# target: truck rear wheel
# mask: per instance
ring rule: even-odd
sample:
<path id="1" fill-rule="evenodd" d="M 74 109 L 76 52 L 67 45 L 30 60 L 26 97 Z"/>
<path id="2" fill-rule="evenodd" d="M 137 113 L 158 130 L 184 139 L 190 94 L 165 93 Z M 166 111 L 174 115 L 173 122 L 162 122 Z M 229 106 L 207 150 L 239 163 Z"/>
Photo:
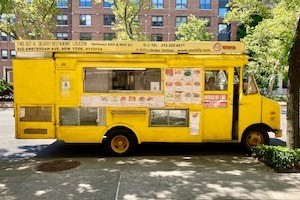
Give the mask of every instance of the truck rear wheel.
<path id="1" fill-rule="evenodd" d="M 105 143 L 105 148 L 107 153 L 112 156 L 126 156 L 133 152 L 134 149 L 136 145 L 136 142 L 128 131 L 124 129 L 116 129 L 112 131 L 109 134 Z"/>
<path id="2" fill-rule="evenodd" d="M 262 128 L 255 128 L 248 130 L 244 135 L 242 141 L 242 142 L 244 146 L 247 150 L 251 150 L 252 147 L 262 144 L 268 145 L 269 143 L 269 138 L 268 134 L 266 130 Z"/>

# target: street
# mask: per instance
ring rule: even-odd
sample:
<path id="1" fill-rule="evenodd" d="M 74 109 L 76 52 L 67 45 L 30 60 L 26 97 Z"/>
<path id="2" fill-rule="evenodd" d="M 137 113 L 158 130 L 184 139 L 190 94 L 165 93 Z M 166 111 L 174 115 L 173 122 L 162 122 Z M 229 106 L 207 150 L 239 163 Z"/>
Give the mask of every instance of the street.
<path id="1" fill-rule="evenodd" d="M 14 140 L 14 126 L 12 109 L 1 109 L 0 114 L 0 199 L 108 199 L 244 199 L 298 199 L 300 192 L 300 174 L 293 174 L 276 173 L 270 168 L 255 159 L 244 154 L 236 144 L 186 145 L 144 145 L 139 148 L 137 154 L 131 157 L 104 157 L 102 145 L 67 145 L 57 140 Z M 68 164 L 71 167 L 67 170 L 60 171 L 61 167 L 65 168 Z M 280 138 L 272 141 L 284 143 Z M 283 118 L 285 113 L 283 109 Z"/>

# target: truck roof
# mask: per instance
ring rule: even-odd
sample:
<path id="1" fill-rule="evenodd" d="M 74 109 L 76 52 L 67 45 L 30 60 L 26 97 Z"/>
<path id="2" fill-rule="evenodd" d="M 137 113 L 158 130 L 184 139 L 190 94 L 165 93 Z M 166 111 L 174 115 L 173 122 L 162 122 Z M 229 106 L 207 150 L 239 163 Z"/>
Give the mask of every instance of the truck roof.
<path id="1" fill-rule="evenodd" d="M 245 54 L 245 47 L 243 42 L 227 42 L 213 41 L 191 42 L 170 42 L 128 41 L 99 41 L 55 40 L 15 40 L 15 48 L 17 53 L 17 57 L 21 58 L 24 57 L 52 57 L 54 53 L 92 53 L 111 54 L 115 55 L 122 54 L 162 54 L 166 55 L 175 54 L 212 55 L 221 54 L 238 54 L 240 55 Z"/>

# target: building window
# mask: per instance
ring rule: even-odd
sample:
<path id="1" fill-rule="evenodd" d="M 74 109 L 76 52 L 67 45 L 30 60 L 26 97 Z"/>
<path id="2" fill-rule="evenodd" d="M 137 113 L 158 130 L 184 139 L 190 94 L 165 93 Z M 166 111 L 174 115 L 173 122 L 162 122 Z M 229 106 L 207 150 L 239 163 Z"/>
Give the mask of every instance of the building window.
<path id="1" fill-rule="evenodd" d="M 13 59 L 16 57 L 16 51 L 14 50 L 10 50 L 10 58 Z"/>
<path id="2" fill-rule="evenodd" d="M 176 9 L 187 9 L 188 7 L 188 5 L 187 0 L 176 0 Z"/>
<path id="3" fill-rule="evenodd" d="M 220 18 L 224 18 L 227 13 L 229 9 L 229 7 L 227 7 L 228 1 L 229 0 L 219 0 L 219 16 Z"/>
<path id="4" fill-rule="evenodd" d="M 116 37 L 115 33 L 104 33 L 104 40 L 114 40 Z"/>
<path id="5" fill-rule="evenodd" d="M 80 0 L 79 5 L 81 7 L 92 7 L 92 0 Z"/>
<path id="6" fill-rule="evenodd" d="M 57 24 L 60 25 L 68 25 L 68 15 L 57 15 Z"/>
<path id="7" fill-rule="evenodd" d="M 176 16 L 176 21 L 175 26 L 178 27 L 179 27 L 181 23 L 187 23 L 187 17 L 185 16 Z"/>
<path id="8" fill-rule="evenodd" d="M 57 33 L 57 39 L 60 40 L 68 40 L 68 33 Z"/>
<path id="9" fill-rule="evenodd" d="M 8 51 L 6 50 L 1 50 L 1 59 L 5 59 L 4 60 L 8 59 Z"/>
<path id="10" fill-rule="evenodd" d="M 152 34 L 151 37 L 151 41 L 163 41 L 163 35 L 161 34 Z"/>
<path id="11" fill-rule="evenodd" d="M 229 25 L 225 24 L 221 23 L 223 24 L 219 24 L 218 27 L 218 40 L 221 41 L 229 41 L 230 39 L 230 29 Z"/>
<path id="12" fill-rule="evenodd" d="M 188 125 L 188 110 L 184 109 L 151 109 L 150 112 L 150 126 L 174 126 L 187 127 Z"/>
<path id="13" fill-rule="evenodd" d="M 111 8 L 113 5 L 113 0 L 104 0 L 103 3 L 103 7 L 106 8 Z"/>
<path id="14" fill-rule="evenodd" d="M 152 20 L 151 26 L 156 27 L 162 27 L 163 25 L 163 17 L 161 16 L 154 16 L 153 15 Z"/>
<path id="15" fill-rule="evenodd" d="M 80 17 L 80 25 L 89 26 L 93 25 L 92 24 L 91 19 L 91 15 L 89 15 L 81 14 Z"/>
<path id="16" fill-rule="evenodd" d="M 114 22 L 115 24 L 115 16 L 113 15 L 104 15 L 104 25 L 107 26 L 112 26 L 113 24 Z"/>
<path id="17" fill-rule="evenodd" d="M 56 4 L 56 7 L 61 8 L 67 8 L 68 6 L 68 0 L 58 0 Z"/>
<path id="18" fill-rule="evenodd" d="M 211 0 L 200 0 L 200 9 L 207 10 L 207 9 L 211 9 Z"/>
<path id="19" fill-rule="evenodd" d="M 80 40 L 92 40 L 92 34 L 90 33 L 80 33 Z"/>
<path id="20" fill-rule="evenodd" d="M 152 8 L 157 9 L 162 9 L 163 8 L 163 4 L 164 4 L 163 0 L 152 0 Z"/>
<path id="21" fill-rule="evenodd" d="M 4 74 L 5 78 L 4 76 L 6 82 L 9 83 L 13 83 L 13 75 L 12 68 L 10 67 L 4 67 Z"/>
<path id="22" fill-rule="evenodd" d="M 1 32 L 1 41 L 7 41 L 7 34 L 3 32 Z"/>
<path id="23" fill-rule="evenodd" d="M 211 27 L 211 17 L 200 17 L 201 20 L 206 20 L 207 22 L 206 27 Z"/>

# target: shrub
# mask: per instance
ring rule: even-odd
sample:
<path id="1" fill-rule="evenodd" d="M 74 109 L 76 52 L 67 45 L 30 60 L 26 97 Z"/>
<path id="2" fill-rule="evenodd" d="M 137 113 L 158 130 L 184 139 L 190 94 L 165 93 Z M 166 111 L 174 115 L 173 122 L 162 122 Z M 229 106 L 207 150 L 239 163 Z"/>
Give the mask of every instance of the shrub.
<path id="1" fill-rule="evenodd" d="M 267 165 L 271 167 L 277 171 L 281 171 L 293 169 L 295 165 L 296 162 L 300 160 L 300 149 L 293 150 L 285 147 L 279 146 L 274 146 L 261 145 L 257 146 L 252 149 L 253 155 L 255 157 L 257 157 L 267 164 Z"/>

